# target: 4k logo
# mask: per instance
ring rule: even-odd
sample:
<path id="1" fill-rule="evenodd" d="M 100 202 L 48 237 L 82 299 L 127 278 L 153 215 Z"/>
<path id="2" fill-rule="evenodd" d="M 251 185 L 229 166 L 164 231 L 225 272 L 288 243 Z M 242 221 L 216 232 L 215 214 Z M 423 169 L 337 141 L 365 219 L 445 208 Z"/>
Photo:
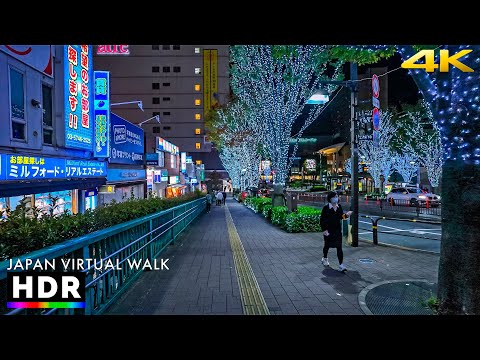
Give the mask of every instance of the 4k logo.
<path id="1" fill-rule="evenodd" d="M 466 65 L 459 61 L 459 59 L 473 51 L 474 50 L 462 50 L 455 54 L 449 57 L 449 50 L 440 50 L 440 59 L 439 64 L 435 64 L 434 50 L 422 50 L 402 63 L 401 67 L 408 69 L 423 69 L 427 72 L 434 72 L 437 68 L 441 72 L 448 72 L 450 63 L 453 67 L 454 66 L 463 72 L 474 72 L 474 70 Z M 425 63 L 415 63 L 423 57 L 425 57 Z"/>

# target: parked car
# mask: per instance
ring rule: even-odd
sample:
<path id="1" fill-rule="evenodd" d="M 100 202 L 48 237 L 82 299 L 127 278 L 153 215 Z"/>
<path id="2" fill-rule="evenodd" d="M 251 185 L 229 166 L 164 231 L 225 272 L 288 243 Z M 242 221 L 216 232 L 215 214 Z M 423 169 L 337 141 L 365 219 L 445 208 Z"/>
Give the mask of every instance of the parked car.
<path id="1" fill-rule="evenodd" d="M 263 189 L 258 190 L 258 196 L 261 197 L 269 197 L 270 193 L 270 190 L 266 188 L 261 188 Z"/>
<path id="2" fill-rule="evenodd" d="M 398 205 L 399 204 L 403 204 L 413 206 L 419 205 L 422 206 L 426 205 L 428 200 L 429 206 L 439 206 L 441 203 L 441 196 L 431 193 L 427 193 L 422 190 L 418 188 L 408 187 L 398 187 L 392 189 L 387 196 L 387 200 L 394 206 L 396 201 Z"/>

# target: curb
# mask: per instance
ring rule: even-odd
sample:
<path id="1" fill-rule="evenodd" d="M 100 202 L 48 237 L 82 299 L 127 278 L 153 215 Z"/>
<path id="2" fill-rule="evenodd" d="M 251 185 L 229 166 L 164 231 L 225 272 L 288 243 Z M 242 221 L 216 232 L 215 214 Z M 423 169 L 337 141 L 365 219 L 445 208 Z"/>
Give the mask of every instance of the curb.
<path id="1" fill-rule="evenodd" d="M 369 309 L 366 304 L 366 296 L 369 291 L 381 285 L 400 282 L 423 282 L 431 284 L 433 282 L 423 279 L 404 279 L 400 280 L 388 280 L 372 284 L 363 289 L 358 296 L 358 301 L 360 305 L 361 310 L 367 315 L 375 315 Z"/>
<path id="2" fill-rule="evenodd" d="M 407 247 L 399 245 L 391 244 L 380 242 L 378 242 L 378 246 L 391 247 L 403 250 L 426 253 L 439 256 L 441 254 L 433 251 L 420 249 Z M 359 237 L 359 241 L 360 241 L 373 244 L 373 242 L 372 240 L 360 239 Z"/>

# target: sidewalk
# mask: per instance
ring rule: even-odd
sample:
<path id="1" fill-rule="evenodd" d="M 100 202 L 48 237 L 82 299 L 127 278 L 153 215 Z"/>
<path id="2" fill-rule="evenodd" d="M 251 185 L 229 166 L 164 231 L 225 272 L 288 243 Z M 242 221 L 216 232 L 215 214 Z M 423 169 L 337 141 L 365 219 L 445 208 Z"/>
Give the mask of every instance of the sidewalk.
<path id="1" fill-rule="evenodd" d="M 138 279 L 117 301 L 106 314 L 242 314 L 249 299 L 245 294 L 255 293 L 255 289 L 247 288 L 244 281 L 246 274 L 254 278 L 252 287 L 256 286 L 270 314 L 365 314 L 365 305 L 359 303 L 359 294 L 366 288 L 382 282 L 406 279 L 436 283 L 439 256 L 368 244 L 361 242 L 357 248 L 344 246 L 345 263 L 349 271 L 345 274 L 338 272 L 335 249 L 331 249 L 329 253 L 331 268 L 325 268 L 321 263 L 323 240 L 320 233 L 289 234 L 272 225 L 261 217 L 229 197 L 227 201 L 228 210 L 223 206 L 212 206 L 212 212 L 201 216 L 189 228 L 161 257 L 169 259 L 169 271 L 150 271 L 140 275 Z M 246 271 L 241 261 L 243 250 L 248 259 Z M 230 212 L 235 226 L 226 222 Z M 232 236 L 239 238 L 240 246 L 235 245 Z M 241 280 L 241 288 L 237 279 L 238 273 Z M 253 273 L 249 274 L 249 265 Z"/>

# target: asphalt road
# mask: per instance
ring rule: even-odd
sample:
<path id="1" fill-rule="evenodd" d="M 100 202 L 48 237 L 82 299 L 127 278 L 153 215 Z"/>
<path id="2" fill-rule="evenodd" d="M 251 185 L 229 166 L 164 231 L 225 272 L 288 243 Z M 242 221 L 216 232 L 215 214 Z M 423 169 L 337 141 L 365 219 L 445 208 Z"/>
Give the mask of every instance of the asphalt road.
<path id="1" fill-rule="evenodd" d="M 441 224 L 428 224 L 408 221 L 388 220 L 378 220 L 378 242 L 388 244 L 427 251 L 436 253 L 440 253 L 441 233 Z M 373 241 L 372 228 L 372 223 L 370 218 L 361 217 L 359 219 L 359 239 Z"/>

